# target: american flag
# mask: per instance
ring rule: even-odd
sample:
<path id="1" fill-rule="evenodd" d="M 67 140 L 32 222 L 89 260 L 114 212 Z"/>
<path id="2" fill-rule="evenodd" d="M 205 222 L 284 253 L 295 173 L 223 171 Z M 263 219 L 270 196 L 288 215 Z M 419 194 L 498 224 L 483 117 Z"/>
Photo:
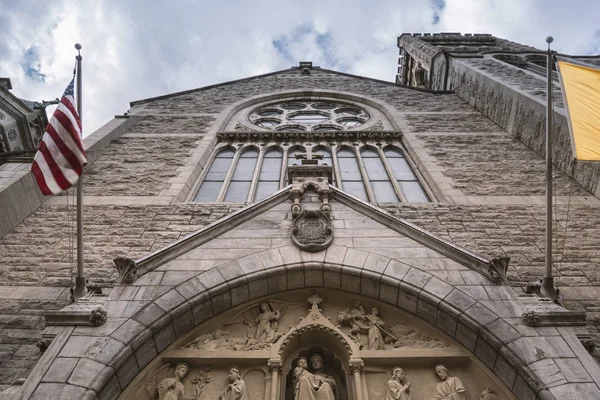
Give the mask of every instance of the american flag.
<path id="1" fill-rule="evenodd" d="M 74 104 L 74 78 L 67 87 L 54 113 L 47 126 L 32 164 L 31 170 L 42 193 L 46 195 L 58 194 L 74 185 L 78 180 L 84 166 L 87 162 L 86 156 L 81 139 L 81 122 Z"/>

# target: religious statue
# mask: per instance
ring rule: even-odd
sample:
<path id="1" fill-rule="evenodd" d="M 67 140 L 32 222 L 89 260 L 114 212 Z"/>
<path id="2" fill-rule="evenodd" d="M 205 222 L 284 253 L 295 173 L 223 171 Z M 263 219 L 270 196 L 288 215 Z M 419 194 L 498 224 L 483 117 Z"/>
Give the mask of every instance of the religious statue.
<path id="1" fill-rule="evenodd" d="M 402 368 L 397 367 L 393 369 L 391 378 L 388 382 L 388 392 L 385 400 L 412 400 L 410 395 L 409 390 L 411 386 L 411 382 L 405 381 L 405 376 L 404 372 Z"/>
<path id="2" fill-rule="evenodd" d="M 379 316 L 379 309 L 375 307 L 371 309 L 371 314 L 366 314 L 358 299 L 351 309 L 345 309 L 338 314 L 338 319 L 341 323 L 345 323 L 350 326 L 349 334 L 356 342 L 360 344 L 360 336 L 361 332 L 366 332 L 368 337 L 368 350 L 386 350 L 386 343 L 398 340 L 391 333 L 384 328 L 385 322 Z"/>
<path id="3" fill-rule="evenodd" d="M 169 377 L 170 364 L 166 364 L 155 372 L 137 391 L 135 399 L 144 400 L 200 400 L 204 387 L 212 381 L 209 375 L 210 367 L 208 366 L 190 381 L 195 391 L 192 396 L 186 395 L 183 381 L 189 371 L 189 365 L 184 362 L 179 362 L 175 367 L 172 377 Z"/>
<path id="4" fill-rule="evenodd" d="M 335 395 L 334 391 L 335 385 L 335 380 L 322 372 L 323 360 L 319 353 L 311 355 L 311 364 L 315 373 L 308 372 L 308 363 L 306 358 L 300 357 L 294 370 L 294 400 L 335 400 Z M 315 362 L 312 361 L 314 356 L 319 356 L 314 358 Z"/>
<path id="5" fill-rule="evenodd" d="M 448 370 L 443 364 L 437 364 L 434 369 L 436 374 L 440 380 L 436 387 L 435 400 L 466 400 L 465 388 L 459 378 L 455 377 L 450 377 Z"/>
<path id="6" fill-rule="evenodd" d="M 239 369 L 235 367 L 231 367 L 229 371 L 229 378 L 231 382 L 221 394 L 219 397 L 219 400 L 250 400 L 246 390 L 246 386 L 245 382 L 241 379 L 241 375 Z"/>

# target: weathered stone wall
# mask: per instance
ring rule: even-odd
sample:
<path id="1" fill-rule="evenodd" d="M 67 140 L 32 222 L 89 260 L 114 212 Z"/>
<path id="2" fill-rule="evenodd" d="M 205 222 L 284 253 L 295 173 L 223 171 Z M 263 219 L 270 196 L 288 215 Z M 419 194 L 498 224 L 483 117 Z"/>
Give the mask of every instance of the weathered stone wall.
<path id="1" fill-rule="evenodd" d="M 192 112 L 218 113 L 228 106 L 244 98 L 287 89 L 291 90 L 316 88 L 326 90 L 346 91 L 368 96 L 387 102 L 402 112 L 417 111 L 444 112 L 468 112 L 473 110 L 460 99 L 451 94 L 440 95 L 399 87 L 394 84 L 361 79 L 352 76 L 335 73 L 325 70 L 313 69 L 310 75 L 301 75 L 300 69 L 293 69 L 288 71 L 259 78 L 251 78 L 239 81 L 232 85 L 220 85 L 168 98 L 150 101 L 145 106 L 145 111 L 157 114 L 167 113 L 169 114 L 188 113 L 192 110 L 199 110 Z M 242 92 L 244 97 L 239 97 Z"/>
<path id="2" fill-rule="evenodd" d="M 93 164 L 88 167 L 84 176 L 84 194 L 99 196 L 157 196 L 170 187 L 169 178 L 175 178 L 178 174 L 177 168 L 185 165 L 190 156 L 190 152 L 197 147 L 202 137 L 198 136 L 186 137 L 174 137 L 168 136 L 162 137 L 125 136 L 113 141 Z"/>
<path id="3" fill-rule="evenodd" d="M 545 155 L 545 133 L 546 107 L 545 80 L 540 76 L 526 72 L 501 61 L 490 59 L 476 59 L 472 60 L 454 59 L 451 66 L 450 84 L 458 96 L 464 99 L 482 113 L 540 155 Z M 593 163 L 575 163 L 572 156 L 571 142 L 561 92 L 556 84 L 552 93 L 555 106 L 553 136 L 553 154 L 555 165 L 574 179 L 591 193 L 596 193 L 600 171 L 600 165 Z"/>
<path id="4" fill-rule="evenodd" d="M 41 354 L 35 344 L 40 340 L 44 324 L 42 311 L 62 308 L 67 304 L 69 288 L 72 284 L 75 265 L 69 261 L 71 255 L 75 261 L 75 249 L 70 247 L 69 235 L 75 232 L 75 210 L 72 206 L 69 214 L 65 205 L 43 205 L 10 232 L 0 239 L 0 360 L 0 389 L 21 377 L 26 377 Z M 135 259 L 161 248 L 238 209 L 241 205 L 229 204 L 202 205 L 198 204 L 182 204 L 170 206 L 86 206 L 84 216 L 84 260 L 87 278 L 103 286 L 113 286 L 117 276 L 112 259 L 118 256 L 127 256 Z"/>
<path id="5" fill-rule="evenodd" d="M 465 135 L 432 134 L 430 135 L 417 135 L 429 155 L 437 161 L 438 165 L 445 169 L 444 175 L 452 179 L 451 187 L 461 190 L 464 194 L 473 195 L 521 196 L 544 195 L 546 190 L 545 177 L 545 159 L 535 154 L 520 142 L 507 134 L 501 135 Z M 566 174 L 556 171 L 554 182 L 554 191 L 556 195 L 563 196 L 591 195 L 590 193 L 574 182 Z"/>

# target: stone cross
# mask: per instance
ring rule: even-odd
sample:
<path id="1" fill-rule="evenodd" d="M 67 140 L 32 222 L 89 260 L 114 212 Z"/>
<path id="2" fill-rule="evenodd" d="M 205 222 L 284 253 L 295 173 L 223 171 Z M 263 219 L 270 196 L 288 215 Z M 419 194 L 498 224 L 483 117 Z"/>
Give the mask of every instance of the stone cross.
<path id="1" fill-rule="evenodd" d="M 315 154 L 312 152 L 312 148 L 307 148 L 305 153 L 296 154 L 295 157 L 297 159 L 302 160 L 301 165 L 318 165 L 318 160 L 319 160 L 323 159 L 323 155 L 319 154 Z"/>

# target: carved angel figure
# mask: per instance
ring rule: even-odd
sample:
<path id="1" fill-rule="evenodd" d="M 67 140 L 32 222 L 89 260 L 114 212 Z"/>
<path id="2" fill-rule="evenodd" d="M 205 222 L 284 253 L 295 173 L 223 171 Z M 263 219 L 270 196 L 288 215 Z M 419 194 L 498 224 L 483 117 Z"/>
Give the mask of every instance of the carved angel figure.
<path id="1" fill-rule="evenodd" d="M 388 392 L 385 400 L 411 400 L 410 392 L 411 382 L 405 381 L 405 376 L 404 372 L 402 368 L 397 367 L 393 369 L 391 378 L 388 382 Z"/>
<path id="2" fill-rule="evenodd" d="M 299 304 L 271 300 L 258 303 L 258 308 L 254 305 L 243 310 L 228 320 L 224 325 L 232 325 L 238 323 L 245 323 L 248 327 L 246 335 L 247 339 L 245 345 L 239 347 L 238 350 L 253 350 L 262 349 L 268 347 L 279 339 L 283 335 L 278 330 L 278 323 L 286 310 L 290 308 L 295 309 L 302 306 Z"/>
<path id="3" fill-rule="evenodd" d="M 194 385 L 194 393 L 191 397 L 186 395 L 183 380 L 189 372 L 189 364 L 182 362 L 176 365 L 172 377 L 168 376 L 170 365 L 168 364 L 162 367 L 152 375 L 145 384 L 137 391 L 136 399 L 145 400 L 200 400 L 200 396 L 203 388 L 210 380 L 209 376 L 205 376 L 200 380 L 197 378 L 192 381 Z"/>
<path id="4" fill-rule="evenodd" d="M 339 322 L 344 323 L 350 326 L 349 334 L 356 342 L 360 344 L 360 336 L 361 332 L 366 332 L 368 336 L 368 350 L 386 350 L 386 343 L 397 340 L 395 337 L 384 328 L 385 322 L 379 316 L 379 309 L 375 307 L 371 309 L 371 314 L 366 314 L 358 299 L 354 304 L 352 308 L 348 308 L 340 312 L 338 316 Z"/>

